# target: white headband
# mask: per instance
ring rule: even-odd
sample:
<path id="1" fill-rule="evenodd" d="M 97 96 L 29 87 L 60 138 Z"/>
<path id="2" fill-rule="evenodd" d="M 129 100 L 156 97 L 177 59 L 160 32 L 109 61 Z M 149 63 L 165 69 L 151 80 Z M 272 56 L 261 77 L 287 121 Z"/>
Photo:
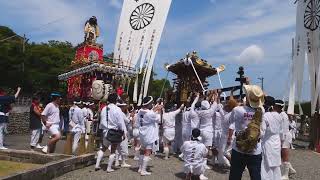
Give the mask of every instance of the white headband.
<path id="1" fill-rule="evenodd" d="M 151 103 L 152 101 L 153 103 L 153 98 L 154 97 L 150 96 L 151 99 L 146 103 L 141 104 L 144 106 L 145 106 Z"/>
<path id="2" fill-rule="evenodd" d="M 82 101 L 74 101 L 74 104 L 78 104 L 77 105 L 82 103 Z"/>

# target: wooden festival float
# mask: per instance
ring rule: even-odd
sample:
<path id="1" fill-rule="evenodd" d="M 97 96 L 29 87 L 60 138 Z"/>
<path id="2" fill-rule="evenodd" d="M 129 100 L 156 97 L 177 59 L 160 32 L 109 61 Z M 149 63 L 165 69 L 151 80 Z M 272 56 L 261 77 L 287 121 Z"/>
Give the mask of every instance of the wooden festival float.
<path id="1" fill-rule="evenodd" d="M 125 85 L 128 80 L 136 76 L 135 70 L 130 67 L 125 66 L 121 63 L 113 63 L 115 62 L 111 54 L 107 56 L 104 56 L 103 47 L 101 44 L 96 43 L 96 39 L 99 35 L 98 26 L 94 27 L 89 27 L 91 19 L 87 21 L 85 29 L 85 38 L 84 42 L 80 44 L 77 48 L 76 52 L 75 57 L 70 66 L 68 71 L 63 74 L 59 75 L 58 78 L 61 81 L 66 81 L 68 89 L 67 91 L 67 95 L 69 99 L 78 98 L 84 99 L 88 99 L 92 98 L 92 85 L 94 81 L 98 80 L 102 81 L 106 84 L 110 85 L 109 87 L 115 89 L 124 84 Z"/>
<path id="2" fill-rule="evenodd" d="M 177 77 L 173 81 L 174 85 L 175 93 L 167 92 L 165 99 L 169 102 L 175 102 L 179 104 L 187 103 L 190 93 L 195 92 L 205 92 L 209 90 L 209 84 L 207 79 L 213 76 L 218 75 L 225 70 L 224 64 L 216 68 L 211 65 L 205 60 L 199 57 L 196 51 L 187 54 L 186 57 L 178 61 L 177 63 L 166 66 L 166 69 L 170 72 L 174 73 Z M 240 85 L 231 87 L 221 88 L 220 91 L 225 92 L 234 90 L 240 90 L 240 94 L 234 96 L 235 98 L 244 97 L 242 90 L 242 87 L 246 80 L 246 77 L 244 77 L 244 70 L 242 66 L 237 73 L 240 76 L 234 80 L 240 82 Z"/>
<path id="3" fill-rule="evenodd" d="M 115 62 L 111 54 L 104 57 L 103 46 L 100 44 L 96 43 L 96 38 L 99 37 L 99 27 L 95 24 L 97 24 L 95 17 L 91 17 L 87 22 L 84 30 L 85 34 L 85 41 L 77 46 L 75 57 L 71 64 L 66 72 L 58 76 L 58 79 L 67 83 L 67 99 L 72 102 L 74 98 L 79 98 L 83 100 L 94 100 L 97 106 L 102 101 L 106 101 L 108 94 L 120 88 L 127 89 L 129 85 L 130 80 L 136 76 L 136 72 L 131 68 Z M 98 133 L 93 131 L 92 125 L 90 125 L 90 129 L 89 138 L 85 138 L 89 142 L 89 146 L 85 147 L 84 138 L 81 138 L 78 155 L 94 151 L 95 141 L 99 139 L 95 135 Z M 71 154 L 71 147 L 72 137 L 68 135 L 65 150 L 65 154 Z"/>

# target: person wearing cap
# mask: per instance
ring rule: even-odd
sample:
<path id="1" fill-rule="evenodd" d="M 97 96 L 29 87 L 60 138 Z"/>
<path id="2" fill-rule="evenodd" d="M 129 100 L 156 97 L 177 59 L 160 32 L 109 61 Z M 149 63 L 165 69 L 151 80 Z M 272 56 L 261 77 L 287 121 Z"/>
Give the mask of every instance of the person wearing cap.
<path id="1" fill-rule="evenodd" d="M 206 167 L 205 169 L 206 164 L 205 157 L 206 157 L 208 153 L 208 149 L 206 147 L 202 142 L 201 144 L 200 137 L 201 131 L 198 129 L 193 129 L 192 131 L 192 135 L 191 140 L 184 142 L 181 148 L 182 153 L 184 154 L 183 158 L 184 162 L 184 172 L 186 175 L 186 180 L 196 179 L 200 179 L 200 174 L 204 174 Z"/>
<path id="2" fill-rule="evenodd" d="M 240 180 L 244 171 L 247 166 L 250 176 L 252 180 L 261 180 L 261 167 L 262 155 L 261 142 L 259 141 L 251 153 L 246 153 L 239 150 L 236 144 L 236 141 L 233 141 L 232 152 L 230 173 L 229 176 L 229 180 Z M 255 85 L 244 85 L 246 96 L 246 104 L 243 106 L 239 106 L 234 108 L 230 116 L 230 120 L 231 124 L 234 123 L 234 129 L 236 137 L 239 132 L 244 132 L 248 125 L 253 119 L 253 117 L 258 108 L 263 108 L 264 102 L 264 93 L 260 87 Z"/>
<path id="3" fill-rule="evenodd" d="M 60 123 L 60 113 L 59 106 L 61 102 L 61 95 L 58 93 L 52 93 L 51 96 L 52 100 L 53 101 L 46 105 L 46 106 L 44 110 L 41 114 L 42 120 L 46 127 L 52 138 L 49 141 L 47 145 L 42 150 L 43 153 L 53 153 L 55 150 L 56 143 L 60 140 L 61 136 L 59 125 Z"/>
<path id="4" fill-rule="evenodd" d="M 139 111 L 137 115 L 137 119 L 139 128 L 139 132 L 141 145 L 139 161 L 139 167 L 138 172 L 143 176 L 151 175 L 151 173 L 147 171 L 147 167 L 148 163 L 150 160 L 150 156 L 152 152 L 154 145 L 155 141 L 159 139 L 159 136 L 157 126 L 160 122 L 160 114 L 162 110 L 162 106 L 158 104 L 157 106 L 153 107 L 153 99 L 150 95 L 149 97 L 144 97 L 142 107 Z"/>
<path id="5" fill-rule="evenodd" d="M 165 111 L 162 116 L 163 122 L 163 127 L 164 131 L 163 136 L 164 150 L 165 158 L 163 159 L 167 160 L 169 157 L 170 150 L 171 144 L 173 141 L 175 137 L 175 127 L 176 117 L 181 111 L 184 107 L 183 103 L 180 108 L 176 110 L 171 110 L 175 108 L 170 103 L 166 103 L 164 112 Z"/>
<path id="6" fill-rule="evenodd" d="M 100 164 L 101 161 L 103 157 L 104 153 L 107 149 L 107 147 L 111 146 L 111 150 L 108 161 L 107 172 L 110 173 L 114 171 L 112 167 L 116 157 L 116 152 L 117 148 L 119 145 L 119 143 L 113 143 L 107 140 L 107 135 L 109 130 L 111 129 L 121 131 L 125 131 L 126 129 L 125 122 L 123 118 L 123 113 L 120 108 L 116 105 L 118 97 L 117 93 L 113 93 L 108 96 L 108 105 L 104 107 L 101 111 L 100 119 L 100 127 L 103 131 L 103 141 L 102 146 L 98 152 L 97 153 L 97 159 L 96 163 L 95 168 L 96 171 L 101 169 Z M 124 136 L 123 139 L 125 138 Z"/>
<path id="7" fill-rule="evenodd" d="M 290 124 L 288 116 L 283 110 L 284 108 L 284 102 L 281 100 L 276 100 L 274 108 L 275 108 L 275 110 L 279 112 L 282 118 L 282 122 L 281 127 L 282 127 L 281 136 L 281 150 L 282 166 L 284 167 L 284 171 L 282 174 L 282 179 L 286 180 L 289 179 L 289 174 L 295 174 L 296 172 L 296 170 L 294 169 L 289 161 L 289 151 L 291 146 L 292 140 L 292 136 L 289 129 Z"/>
<path id="8" fill-rule="evenodd" d="M 73 135 L 72 152 L 73 155 L 76 155 L 76 149 L 77 151 L 79 140 L 80 142 L 81 135 L 85 133 L 85 115 L 83 109 L 81 109 L 82 107 L 82 103 L 80 100 L 76 100 L 74 103 L 73 113 L 72 116 L 71 121 L 72 127 L 71 131 Z"/>
<path id="9" fill-rule="evenodd" d="M 19 86 L 14 96 L 8 96 L 4 90 L 2 89 L 0 89 L 0 150 L 6 150 L 7 148 L 3 146 L 4 142 L 4 135 L 6 131 L 7 126 L 9 119 L 9 113 L 11 109 L 11 104 L 15 102 L 16 98 L 19 96 L 21 89 Z"/>
<path id="10" fill-rule="evenodd" d="M 261 126 L 261 135 L 262 153 L 261 176 L 261 180 L 281 180 L 281 168 L 280 170 L 281 162 L 281 142 L 280 138 L 282 118 L 276 108 L 273 108 L 275 104 L 275 100 L 271 98 L 266 99 L 266 104 L 269 104 L 265 108 L 270 110 L 264 114 Z"/>

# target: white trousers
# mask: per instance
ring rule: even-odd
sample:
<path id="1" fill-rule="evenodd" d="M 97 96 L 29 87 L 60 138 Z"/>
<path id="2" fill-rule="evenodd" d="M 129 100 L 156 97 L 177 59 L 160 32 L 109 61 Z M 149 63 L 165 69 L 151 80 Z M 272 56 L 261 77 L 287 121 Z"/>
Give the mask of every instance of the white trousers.
<path id="1" fill-rule="evenodd" d="M 3 147 L 4 138 L 4 134 L 6 126 L 7 123 L 0 123 L 0 147 Z"/>
<path id="2" fill-rule="evenodd" d="M 122 158 L 126 157 L 125 158 L 129 155 L 128 148 L 128 140 L 127 138 L 121 142 L 117 149 L 117 150 L 122 157 Z"/>
<path id="3" fill-rule="evenodd" d="M 221 136 L 220 142 L 219 142 L 217 150 L 218 150 L 218 160 L 219 164 L 228 164 L 228 160 L 225 157 L 226 152 L 227 138 L 226 136 Z"/>
<path id="4" fill-rule="evenodd" d="M 78 132 L 73 132 L 74 136 L 73 137 L 72 152 L 74 155 L 76 151 L 77 150 L 79 141 L 81 137 L 81 133 L 82 135 L 81 131 L 76 131 Z"/>
<path id="5" fill-rule="evenodd" d="M 40 136 L 42 132 L 42 128 L 38 129 L 36 129 L 31 131 L 31 135 L 30 146 L 34 147 L 38 144 Z"/>
<path id="6" fill-rule="evenodd" d="M 212 146 L 213 142 L 213 133 L 208 131 L 201 131 L 201 133 L 202 143 L 207 147 L 208 147 Z"/>
<path id="7" fill-rule="evenodd" d="M 281 170 L 280 166 L 274 167 L 269 167 L 267 163 L 264 159 L 263 157 L 261 167 L 261 179 L 264 180 L 281 180 Z"/>

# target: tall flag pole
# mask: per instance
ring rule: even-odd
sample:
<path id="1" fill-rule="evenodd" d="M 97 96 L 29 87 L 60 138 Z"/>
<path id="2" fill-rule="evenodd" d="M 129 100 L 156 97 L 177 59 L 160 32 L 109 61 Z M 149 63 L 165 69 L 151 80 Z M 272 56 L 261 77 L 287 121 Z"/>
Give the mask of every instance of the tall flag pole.
<path id="1" fill-rule="evenodd" d="M 305 62 L 307 60 L 309 69 L 309 73 L 311 84 L 311 114 L 314 115 L 316 111 L 316 105 L 319 100 L 320 90 L 320 75 L 319 71 L 320 59 L 319 55 L 320 47 L 320 31 L 319 27 L 320 19 L 320 0 L 298 0 L 297 3 L 296 30 L 296 34 L 294 47 L 293 66 L 293 70 L 290 88 L 288 114 L 294 114 L 294 110 L 295 98 L 297 94 L 297 100 L 300 104 L 302 91 L 304 68 Z"/>

